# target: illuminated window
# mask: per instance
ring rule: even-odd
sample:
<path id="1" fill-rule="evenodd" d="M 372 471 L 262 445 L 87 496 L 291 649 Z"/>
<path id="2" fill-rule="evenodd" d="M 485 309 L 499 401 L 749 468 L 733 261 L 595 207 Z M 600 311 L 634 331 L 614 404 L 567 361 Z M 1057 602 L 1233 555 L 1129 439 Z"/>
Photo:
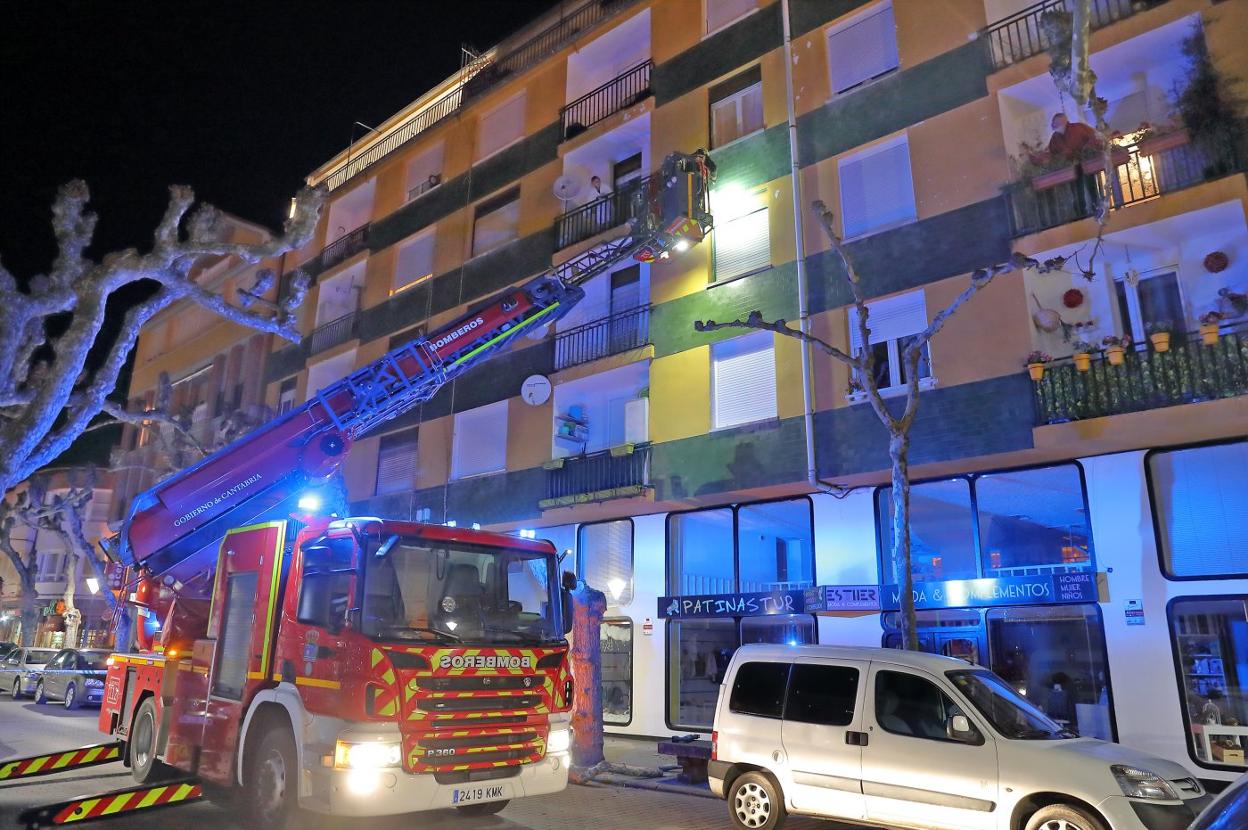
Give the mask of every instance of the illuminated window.
<path id="1" fill-rule="evenodd" d="M 874 355 L 873 370 L 877 387 L 883 392 L 902 393 L 908 381 L 903 355 L 905 349 L 928 325 L 924 290 L 915 291 L 867 304 L 870 339 L 869 343 Z M 851 307 L 846 311 L 851 348 L 855 355 L 862 351 L 856 308 Z M 930 344 L 925 344 L 920 355 L 918 373 L 920 379 L 931 379 Z M 932 383 L 921 381 L 921 388 L 927 388 Z"/>

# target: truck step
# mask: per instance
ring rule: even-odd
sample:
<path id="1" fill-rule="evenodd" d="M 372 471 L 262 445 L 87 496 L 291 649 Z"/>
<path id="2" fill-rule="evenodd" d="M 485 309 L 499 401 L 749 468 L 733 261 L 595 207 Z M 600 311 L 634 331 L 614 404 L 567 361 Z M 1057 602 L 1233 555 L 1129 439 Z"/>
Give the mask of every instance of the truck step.
<path id="1" fill-rule="evenodd" d="M 124 742 L 113 742 L 0 762 L 0 781 L 13 781 L 47 775 L 114 762 L 121 759 L 124 746 Z"/>
<path id="2" fill-rule="evenodd" d="M 90 796 L 82 796 L 70 800 L 29 809 L 19 815 L 19 826 L 28 830 L 41 830 L 45 828 L 79 824 L 92 821 L 130 816 L 135 813 L 182 805 L 202 799 L 203 791 L 196 778 L 188 778 L 169 781 L 154 785 L 143 785 Z"/>

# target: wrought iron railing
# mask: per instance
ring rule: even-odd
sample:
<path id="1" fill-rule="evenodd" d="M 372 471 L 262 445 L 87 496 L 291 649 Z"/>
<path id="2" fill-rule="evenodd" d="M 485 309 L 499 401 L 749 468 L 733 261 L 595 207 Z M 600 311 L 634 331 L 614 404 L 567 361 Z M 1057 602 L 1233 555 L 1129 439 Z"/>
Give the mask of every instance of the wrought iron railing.
<path id="1" fill-rule="evenodd" d="M 1040 53 L 1051 45 L 1051 41 L 1042 24 L 1042 15 L 1050 11 L 1070 10 L 1071 4 L 1068 0 L 1043 0 L 996 22 L 985 29 L 982 36 L 988 40 L 993 69 L 999 69 Z M 1091 27 L 1096 29 L 1133 15 L 1139 11 L 1157 4 L 1165 0 L 1091 0 Z"/>
<path id="2" fill-rule="evenodd" d="M 419 183 L 408 191 L 407 199 L 410 201 L 431 190 L 441 183 L 441 173 L 436 173 L 430 175 L 426 180 Z"/>
<path id="3" fill-rule="evenodd" d="M 557 246 L 560 250 L 623 224 L 635 218 L 643 203 L 641 196 L 651 177 L 644 177 L 620 185 L 616 190 L 566 212 L 557 218 L 555 224 Z"/>
<path id="4" fill-rule="evenodd" d="M 578 501 L 593 502 L 636 495 L 649 484 L 650 444 L 638 444 L 626 453 L 608 450 L 564 458 L 561 466 L 547 471 L 547 481 L 545 507 L 557 502 L 574 503 Z"/>
<path id="5" fill-rule="evenodd" d="M 462 100 L 462 86 L 456 86 L 411 117 L 380 140 L 357 154 L 352 155 L 324 179 L 324 183 L 331 193 L 358 173 L 370 166 L 413 138 L 438 123 L 458 109 Z"/>
<path id="6" fill-rule="evenodd" d="M 357 253 L 366 247 L 368 240 L 370 224 L 368 223 L 346 233 L 325 247 L 320 256 L 322 270 L 332 267 Z"/>
<path id="7" fill-rule="evenodd" d="M 1234 147 L 1227 141 L 1215 146 L 1190 141 L 1184 132 L 1113 150 L 1113 173 L 1106 177 L 1100 156 L 1087 160 L 1078 168 L 1073 166 L 1037 176 L 1027 182 L 1017 182 L 1005 188 L 1010 207 L 1012 235 L 1017 237 L 1093 216 L 1100 199 L 1107 199 L 1111 209 L 1117 209 L 1226 175 L 1240 168 Z"/>
<path id="8" fill-rule="evenodd" d="M 358 311 L 354 311 L 326 323 L 313 330 L 309 336 L 308 355 L 314 355 L 348 341 L 355 336 L 358 317 Z"/>
<path id="9" fill-rule="evenodd" d="M 565 106 L 561 110 L 561 120 L 564 140 L 570 139 L 594 124 L 652 95 L 650 80 L 653 61 L 647 60 Z"/>
<path id="10" fill-rule="evenodd" d="M 1105 356 L 1094 357 L 1086 370 L 1080 371 L 1071 358 L 1047 364 L 1042 378 L 1032 383 L 1037 425 L 1047 425 L 1210 400 L 1248 395 L 1248 320 L 1232 326 L 1224 326 L 1214 344 L 1206 345 L 1199 333 L 1175 334 L 1167 352 L 1159 352 L 1144 343 L 1126 351 L 1120 364 L 1113 366 Z"/>
<path id="11" fill-rule="evenodd" d="M 559 370 L 639 347 L 649 343 L 649 324 L 651 305 L 642 305 L 556 334 L 554 368 Z"/>

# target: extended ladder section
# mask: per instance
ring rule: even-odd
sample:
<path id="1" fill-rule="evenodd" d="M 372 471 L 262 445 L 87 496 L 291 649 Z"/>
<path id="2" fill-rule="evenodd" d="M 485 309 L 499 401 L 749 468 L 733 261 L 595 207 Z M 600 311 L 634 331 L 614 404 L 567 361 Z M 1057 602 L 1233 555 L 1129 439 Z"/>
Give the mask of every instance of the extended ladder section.
<path id="1" fill-rule="evenodd" d="M 263 426 L 136 497 L 115 545 L 123 563 L 142 566 L 150 575 L 163 575 L 184 594 L 207 596 L 211 589 L 210 566 L 225 530 L 288 513 L 302 487 L 324 479 L 340 467 L 351 441 L 431 398 L 443 386 L 510 345 L 520 335 L 539 332 L 569 312 L 584 296 L 581 284 L 629 259 L 650 263 L 698 243 L 712 227 L 708 192 L 714 169 L 703 151 L 693 154 L 673 153 L 647 187 L 634 196 L 628 233 L 591 249 L 518 287 L 502 291 L 443 328 L 413 340 L 310 396 L 303 406 Z"/>

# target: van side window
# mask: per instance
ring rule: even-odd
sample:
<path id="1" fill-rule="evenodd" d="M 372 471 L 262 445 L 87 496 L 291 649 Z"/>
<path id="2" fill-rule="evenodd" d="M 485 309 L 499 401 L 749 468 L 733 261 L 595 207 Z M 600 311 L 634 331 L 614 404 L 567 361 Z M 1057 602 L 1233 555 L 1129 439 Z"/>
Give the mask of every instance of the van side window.
<path id="1" fill-rule="evenodd" d="M 859 669 L 844 666 L 798 663 L 793 666 L 785 712 L 785 720 L 832 726 L 847 726 L 853 721 L 859 678 Z"/>
<path id="2" fill-rule="evenodd" d="M 919 676 L 903 672 L 881 671 L 876 674 L 875 691 L 875 717 L 881 728 L 891 733 L 935 740 L 950 740 L 946 726 L 948 719 L 965 712 L 932 682 Z"/>
<path id="3" fill-rule="evenodd" d="M 729 703 L 730 710 L 735 713 L 773 718 L 782 717 L 790 665 L 785 663 L 750 662 L 744 664 L 738 669 L 733 685 Z"/>

